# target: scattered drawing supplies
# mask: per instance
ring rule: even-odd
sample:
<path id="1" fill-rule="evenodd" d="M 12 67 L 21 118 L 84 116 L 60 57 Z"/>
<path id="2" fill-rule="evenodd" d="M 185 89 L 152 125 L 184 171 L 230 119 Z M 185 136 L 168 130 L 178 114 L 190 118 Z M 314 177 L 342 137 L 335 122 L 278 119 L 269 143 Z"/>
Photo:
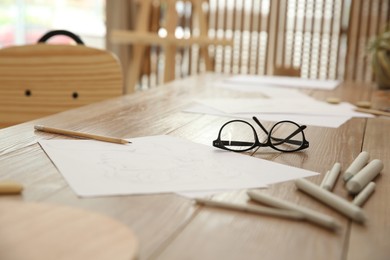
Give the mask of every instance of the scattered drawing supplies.
<path id="1" fill-rule="evenodd" d="M 281 209 L 291 210 L 299 212 L 303 214 L 306 220 L 321 226 L 332 230 L 336 230 L 340 228 L 340 224 L 333 218 L 329 216 L 310 209 L 305 207 L 300 206 L 293 203 L 276 198 L 259 192 L 253 191 L 248 191 L 247 193 L 250 198 L 255 201 L 259 203 L 265 204 L 269 206 Z"/>
<path id="2" fill-rule="evenodd" d="M 295 185 L 296 183 L 297 188 L 310 195 L 320 201 L 359 223 L 363 223 L 366 221 L 366 217 L 364 213 L 361 208 L 339 197 L 331 192 L 321 188 L 305 179 L 299 179 L 295 181 Z"/>
<path id="3" fill-rule="evenodd" d="M 378 175 L 383 168 L 383 164 L 381 160 L 375 159 L 367 164 L 370 155 L 366 152 L 361 152 L 358 156 L 347 169 L 344 174 L 343 178 L 346 182 L 346 187 L 350 194 L 357 194 L 352 202 L 346 200 L 331 192 L 336 182 L 341 171 L 341 164 L 336 162 L 331 169 L 325 175 L 320 186 L 314 184 L 303 178 L 295 180 L 297 188 L 356 222 L 363 224 L 367 218 L 361 207 L 375 191 L 375 183 L 371 181 Z M 305 207 L 267 195 L 258 191 L 249 190 L 247 193 L 251 200 L 274 208 L 269 209 L 265 207 L 256 207 L 249 205 L 242 205 L 204 199 L 196 199 L 196 202 L 203 205 L 230 209 L 247 212 L 297 219 L 304 219 L 313 223 L 332 230 L 338 230 L 341 226 L 334 218 Z M 293 214 L 294 212 L 299 214 Z"/>

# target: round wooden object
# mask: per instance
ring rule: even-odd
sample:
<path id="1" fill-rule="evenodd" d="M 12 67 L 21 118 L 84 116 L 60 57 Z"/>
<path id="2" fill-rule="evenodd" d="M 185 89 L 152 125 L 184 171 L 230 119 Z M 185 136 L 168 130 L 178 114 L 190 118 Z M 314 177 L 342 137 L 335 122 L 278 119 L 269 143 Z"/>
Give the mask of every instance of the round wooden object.
<path id="1" fill-rule="evenodd" d="M 329 97 L 326 99 L 326 103 L 327 102 L 331 104 L 339 104 L 341 102 L 339 98 L 335 97 Z"/>
<path id="2" fill-rule="evenodd" d="M 0 259 L 5 260 L 21 260 L 28 259 L 32 260 L 61 259 L 83 260 L 88 259 L 100 260 L 125 259 L 135 259 L 138 249 L 138 241 L 130 229 L 125 225 L 105 216 L 75 208 L 38 203 L 21 202 L 13 201 L 6 199 L 0 199 Z"/>
<path id="3" fill-rule="evenodd" d="M 371 102 L 369 101 L 358 101 L 355 105 L 362 108 L 370 108 L 371 106 Z"/>

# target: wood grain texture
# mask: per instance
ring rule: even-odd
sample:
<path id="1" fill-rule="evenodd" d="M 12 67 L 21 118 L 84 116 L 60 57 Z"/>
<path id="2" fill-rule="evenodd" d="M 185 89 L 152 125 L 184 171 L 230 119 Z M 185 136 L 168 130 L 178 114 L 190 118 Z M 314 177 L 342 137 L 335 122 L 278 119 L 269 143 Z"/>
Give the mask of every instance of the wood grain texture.
<path id="1" fill-rule="evenodd" d="M 121 259 L 125 260 L 136 259 L 138 251 L 138 242 L 132 231 L 124 224 L 102 215 L 79 209 L 40 203 L 33 203 L 19 202 L 3 199 L 0 202 L 0 224 L 2 228 L 0 230 L 0 256 L 2 260 L 18 260 L 29 259 L 33 260 L 68 259 L 80 260 L 87 259 L 98 259 L 102 260 L 117 259 Z M 88 240 L 88 246 L 84 245 Z"/>
<path id="2" fill-rule="evenodd" d="M 279 183 L 260 191 L 313 209 L 336 218 L 342 225 L 341 231 L 335 233 L 306 222 L 298 222 L 219 209 L 197 206 L 192 201 L 174 194 L 131 196 L 116 196 L 100 198 L 80 199 L 73 192 L 38 144 L 38 140 L 64 137 L 34 131 L 33 125 L 40 124 L 97 134 L 126 138 L 164 134 L 181 137 L 199 143 L 209 145 L 217 136 L 219 128 L 230 119 L 211 115 L 190 114 L 181 112 L 199 98 L 226 97 L 246 98 L 257 95 L 206 86 L 211 82 L 225 76 L 216 74 L 207 74 L 172 82 L 154 89 L 104 101 L 0 130 L 0 179 L 14 180 L 23 184 L 25 188 L 22 194 L 13 199 L 27 201 L 43 201 L 96 211 L 109 216 L 127 225 L 134 231 L 140 242 L 139 259 L 364 259 L 368 256 L 378 259 L 385 259 L 390 257 L 388 237 L 390 230 L 388 218 L 390 207 L 386 200 L 389 195 L 389 159 L 388 139 L 389 121 L 384 118 L 353 118 L 337 129 L 309 126 L 304 132 L 310 144 L 309 149 L 298 153 L 285 154 L 262 148 L 247 155 L 318 172 L 321 174 L 307 179 L 319 185 L 325 173 L 336 162 L 340 162 L 343 171 L 363 149 L 368 151 L 372 157 L 384 160 L 385 166 L 380 177 L 375 179 L 377 190 L 362 207 L 369 218 L 366 226 L 351 224 L 347 218 L 298 191 L 292 182 Z M 333 91 L 309 90 L 304 91 L 320 100 L 333 97 L 354 103 L 363 99 L 374 103 L 380 99 L 380 106 L 389 106 L 389 94 L 378 91 L 371 85 L 346 82 Z M 248 203 L 247 193 L 243 190 L 222 193 L 214 197 L 219 200 L 235 203 Z M 334 189 L 334 193 L 348 200 L 353 200 L 344 187 L 343 181 L 339 180 Z M 264 122 L 268 128 L 273 122 Z"/>
<path id="3" fill-rule="evenodd" d="M 363 150 L 369 152 L 370 156 L 370 160 L 375 159 L 381 159 L 384 164 L 384 168 L 380 176 L 374 179 L 376 186 L 376 190 L 370 199 L 364 204 L 363 208 L 367 212 L 368 222 L 366 227 L 362 227 L 358 225 L 352 224 L 350 242 L 347 259 L 388 259 L 390 255 L 390 223 L 389 219 L 390 211 L 389 195 L 390 191 L 390 178 L 389 174 L 390 164 L 389 134 L 390 126 L 390 121 L 384 117 L 383 119 L 371 120 L 368 121 Z"/>
<path id="4" fill-rule="evenodd" d="M 122 95 L 123 91 L 121 67 L 118 60 L 109 52 L 84 46 L 37 44 L 33 45 L 19 46 L 0 49 L 0 127 L 7 126 L 27 121 L 106 99 Z"/>

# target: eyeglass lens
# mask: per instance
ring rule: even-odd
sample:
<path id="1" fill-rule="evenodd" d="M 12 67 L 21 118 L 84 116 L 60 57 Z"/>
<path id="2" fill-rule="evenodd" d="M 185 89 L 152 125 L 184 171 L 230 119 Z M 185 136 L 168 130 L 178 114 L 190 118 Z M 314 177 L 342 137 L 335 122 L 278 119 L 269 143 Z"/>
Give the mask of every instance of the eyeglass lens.
<path id="1" fill-rule="evenodd" d="M 222 128 L 221 133 L 221 140 L 225 147 L 231 150 L 236 151 L 242 151 L 251 148 L 256 143 L 255 134 L 256 134 L 250 125 L 246 123 L 238 121 L 234 121 L 227 124 Z"/>
<path id="2" fill-rule="evenodd" d="M 297 149 L 302 146 L 304 138 L 303 134 L 303 130 L 299 129 L 299 126 L 291 122 L 279 122 L 274 126 L 270 132 L 270 141 L 273 146 L 278 149 L 284 151 L 292 151 Z"/>

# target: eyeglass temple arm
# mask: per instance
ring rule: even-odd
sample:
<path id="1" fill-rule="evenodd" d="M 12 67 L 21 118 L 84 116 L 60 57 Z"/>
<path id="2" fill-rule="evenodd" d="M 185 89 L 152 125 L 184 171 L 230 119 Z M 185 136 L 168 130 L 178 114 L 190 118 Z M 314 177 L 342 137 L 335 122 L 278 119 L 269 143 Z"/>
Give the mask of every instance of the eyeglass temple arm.
<path id="1" fill-rule="evenodd" d="M 304 130 L 307 127 L 304 125 L 302 126 L 301 126 L 291 134 L 287 137 L 283 139 L 279 138 L 276 138 L 271 136 L 272 139 L 275 140 L 280 141 L 280 143 L 282 143 L 286 142 L 292 144 L 300 144 L 303 142 L 296 140 L 289 140 L 293 137 L 298 133 Z"/>
<path id="2" fill-rule="evenodd" d="M 264 132 L 268 135 L 269 133 L 268 132 L 260 122 L 254 115 L 252 118 Z"/>
<path id="3" fill-rule="evenodd" d="M 288 137 L 284 139 L 276 138 L 271 136 L 271 137 L 273 140 L 282 141 L 281 143 L 286 142 L 292 144 L 297 144 L 295 145 L 301 144 L 301 141 L 293 140 L 288 140 L 297 134 L 299 132 L 305 129 L 307 127 L 304 125 L 300 127 L 289 136 Z M 267 135 L 269 134 L 268 132 L 256 117 L 255 116 L 251 118 L 258 124 L 258 125 Z"/>

